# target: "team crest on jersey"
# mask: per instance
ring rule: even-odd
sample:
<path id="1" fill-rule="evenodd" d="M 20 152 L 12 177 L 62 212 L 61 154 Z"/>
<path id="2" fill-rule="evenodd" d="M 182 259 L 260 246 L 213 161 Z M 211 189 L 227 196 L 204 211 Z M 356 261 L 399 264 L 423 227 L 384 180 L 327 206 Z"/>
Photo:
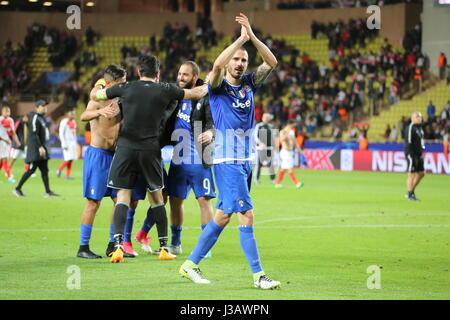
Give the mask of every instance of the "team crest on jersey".
<path id="1" fill-rule="evenodd" d="M 238 91 L 238 96 L 241 98 L 245 98 L 246 95 L 244 90 L 242 89 Z"/>
<path id="2" fill-rule="evenodd" d="M 187 103 L 183 103 L 182 108 L 183 111 L 186 110 L 187 107 Z"/>
<path id="3" fill-rule="evenodd" d="M 251 90 L 250 86 L 246 85 L 243 87 L 245 91 L 250 92 Z"/>

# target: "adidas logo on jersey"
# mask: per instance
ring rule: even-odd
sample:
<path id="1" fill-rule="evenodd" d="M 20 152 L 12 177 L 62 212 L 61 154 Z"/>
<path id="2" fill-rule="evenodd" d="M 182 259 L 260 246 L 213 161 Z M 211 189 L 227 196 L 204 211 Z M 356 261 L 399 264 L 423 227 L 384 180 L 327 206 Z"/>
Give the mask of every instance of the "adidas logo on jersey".
<path id="1" fill-rule="evenodd" d="M 179 110 L 177 114 L 177 117 L 188 122 L 190 122 L 190 116 L 181 112 L 181 110 Z"/>
<path id="2" fill-rule="evenodd" d="M 245 103 L 239 102 L 240 101 L 236 99 L 236 102 L 233 102 L 232 106 L 235 108 L 240 108 L 244 109 L 245 108 L 250 107 L 251 103 L 251 101 L 250 100 L 246 100 Z"/>

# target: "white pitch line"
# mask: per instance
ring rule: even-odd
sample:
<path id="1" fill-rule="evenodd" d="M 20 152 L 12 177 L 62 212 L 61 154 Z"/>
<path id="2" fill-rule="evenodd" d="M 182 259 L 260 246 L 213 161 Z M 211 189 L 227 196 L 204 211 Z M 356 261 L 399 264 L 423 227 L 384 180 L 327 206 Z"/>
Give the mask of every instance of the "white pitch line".
<path id="1" fill-rule="evenodd" d="M 335 218 L 344 218 L 367 217 L 380 217 L 384 218 L 395 217 L 402 217 L 406 218 L 413 217 L 419 217 L 424 216 L 422 217 L 435 216 L 450 216 L 450 213 L 428 213 L 426 214 L 364 214 L 342 215 L 338 215 L 316 216 L 309 216 L 291 217 L 271 219 L 266 220 L 258 221 L 253 224 L 258 225 L 271 222 L 292 221 L 312 219 Z"/>

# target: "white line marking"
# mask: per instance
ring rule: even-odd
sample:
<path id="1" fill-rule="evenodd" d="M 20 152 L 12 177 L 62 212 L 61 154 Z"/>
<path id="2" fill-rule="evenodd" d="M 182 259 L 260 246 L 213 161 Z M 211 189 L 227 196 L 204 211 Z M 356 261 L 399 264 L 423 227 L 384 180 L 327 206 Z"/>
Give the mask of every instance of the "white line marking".
<path id="1" fill-rule="evenodd" d="M 291 217 L 271 219 L 256 222 L 253 224 L 258 225 L 271 222 L 288 221 L 292 221 L 312 219 L 337 218 L 344 218 L 367 217 L 380 217 L 384 218 L 395 217 L 402 217 L 406 218 L 413 217 L 417 217 L 424 216 L 422 217 L 433 216 L 450 216 L 450 213 L 438 213 L 416 214 L 378 214 L 364 214 L 342 215 L 338 215 L 316 216 L 309 216 Z"/>

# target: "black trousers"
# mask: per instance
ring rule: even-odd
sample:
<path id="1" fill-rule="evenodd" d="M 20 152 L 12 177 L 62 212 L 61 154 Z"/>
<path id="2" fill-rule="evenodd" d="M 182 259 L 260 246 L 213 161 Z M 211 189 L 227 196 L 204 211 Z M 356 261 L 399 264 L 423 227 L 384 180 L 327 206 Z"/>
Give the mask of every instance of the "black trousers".
<path id="1" fill-rule="evenodd" d="M 46 192 L 49 193 L 50 191 L 48 173 L 49 169 L 48 168 L 48 160 L 46 159 L 47 160 L 43 160 L 35 161 L 30 163 L 30 166 L 28 171 L 24 173 L 17 187 L 16 188 L 20 190 L 24 184 L 31 176 L 39 168 Z"/>

